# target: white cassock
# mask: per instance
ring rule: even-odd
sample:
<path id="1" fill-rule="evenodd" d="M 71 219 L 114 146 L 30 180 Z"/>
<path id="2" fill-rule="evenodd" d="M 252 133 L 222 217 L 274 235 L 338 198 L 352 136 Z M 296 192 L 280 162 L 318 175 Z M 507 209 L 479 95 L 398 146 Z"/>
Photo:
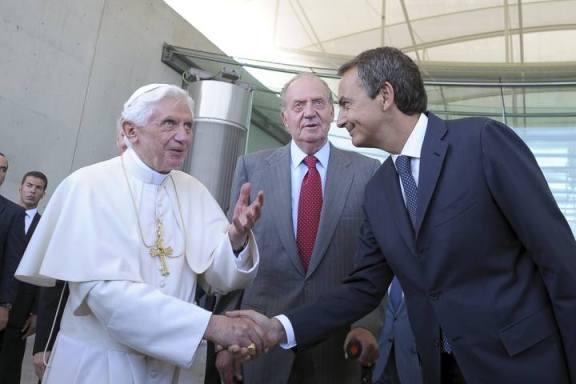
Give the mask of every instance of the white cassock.
<path id="1" fill-rule="evenodd" d="M 200 285 L 208 292 L 224 293 L 247 286 L 255 276 L 258 263 L 258 251 L 251 233 L 247 248 L 235 257 L 227 233 L 229 223 L 216 201 L 199 181 L 181 171 L 173 171 L 167 176 L 153 171 L 140 160 L 131 148 L 122 156 L 78 170 L 64 180 L 54 193 L 20 263 L 16 276 L 19 280 L 40 285 L 52 285 L 55 279 L 69 281 L 70 294 L 49 365 L 42 380 L 44 384 L 79 383 L 101 384 L 156 383 L 182 383 L 191 384 L 204 382 L 206 347 L 203 338 L 211 313 L 194 304 L 196 285 Z M 149 247 L 155 243 L 158 218 L 162 221 L 164 246 L 172 247 L 172 257 L 167 258 L 169 276 L 161 276 L 159 257 L 151 257 Z"/>

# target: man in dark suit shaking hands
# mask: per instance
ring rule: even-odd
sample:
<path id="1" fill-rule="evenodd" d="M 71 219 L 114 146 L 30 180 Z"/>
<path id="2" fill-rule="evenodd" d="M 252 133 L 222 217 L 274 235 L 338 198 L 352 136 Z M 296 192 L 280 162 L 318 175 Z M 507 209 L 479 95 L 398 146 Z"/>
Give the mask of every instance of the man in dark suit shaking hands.
<path id="1" fill-rule="evenodd" d="M 410 58 L 397 49 L 385 47 L 364 52 L 340 68 L 339 105 L 338 125 L 349 130 L 355 146 L 382 148 L 391 154 L 367 185 L 364 204 L 365 220 L 361 230 L 356 268 L 341 286 L 314 305 L 287 312 L 285 317 L 268 321 L 252 312 L 248 313 L 270 327 L 270 343 L 280 339 L 304 347 L 326 336 L 337 327 L 355 320 L 378 305 L 395 274 L 403 288 L 422 368 L 425 383 L 576 383 L 576 244 L 574 236 L 553 197 L 531 151 L 509 127 L 485 117 L 446 121 L 427 111 L 427 99 L 419 69 Z M 287 336 L 294 330 L 295 340 Z"/>

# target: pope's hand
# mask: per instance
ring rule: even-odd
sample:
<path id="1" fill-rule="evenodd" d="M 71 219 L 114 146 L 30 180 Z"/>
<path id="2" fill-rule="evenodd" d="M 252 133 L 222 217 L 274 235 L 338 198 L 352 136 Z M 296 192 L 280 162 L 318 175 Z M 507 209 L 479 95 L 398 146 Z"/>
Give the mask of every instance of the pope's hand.
<path id="1" fill-rule="evenodd" d="M 243 360 L 226 349 L 221 349 L 223 350 L 218 351 L 216 357 L 215 365 L 219 373 L 220 378 L 223 384 L 232 384 L 241 383 L 243 379 L 242 374 L 241 364 Z"/>
<path id="2" fill-rule="evenodd" d="M 238 200 L 235 206 L 232 221 L 229 230 L 229 237 L 233 250 L 240 250 L 246 242 L 250 231 L 260 216 L 264 200 L 264 195 L 262 191 L 259 191 L 254 201 L 250 205 L 250 197 L 251 187 L 249 183 L 244 183 L 241 188 Z"/>

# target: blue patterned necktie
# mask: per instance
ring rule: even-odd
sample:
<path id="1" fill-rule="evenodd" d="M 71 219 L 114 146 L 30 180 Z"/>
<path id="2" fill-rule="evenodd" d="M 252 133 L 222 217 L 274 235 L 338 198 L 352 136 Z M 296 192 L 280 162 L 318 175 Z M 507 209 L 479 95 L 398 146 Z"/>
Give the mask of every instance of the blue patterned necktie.
<path id="1" fill-rule="evenodd" d="M 410 162 L 411 158 L 401 154 L 396 160 L 396 165 L 397 171 L 400 176 L 405 196 L 405 202 L 411 221 L 413 228 L 415 227 L 416 223 L 417 195 L 417 187 L 413 176 L 411 170 Z"/>
<path id="2" fill-rule="evenodd" d="M 396 168 L 401 180 L 404 192 L 406 208 L 407 208 L 413 228 L 415 228 L 416 224 L 417 194 L 417 186 L 411 171 L 410 161 L 411 159 L 409 156 L 401 155 L 395 161 Z M 441 329 L 442 349 L 444 352 L 451 353 L 452 349 L 443 331 Z"/>

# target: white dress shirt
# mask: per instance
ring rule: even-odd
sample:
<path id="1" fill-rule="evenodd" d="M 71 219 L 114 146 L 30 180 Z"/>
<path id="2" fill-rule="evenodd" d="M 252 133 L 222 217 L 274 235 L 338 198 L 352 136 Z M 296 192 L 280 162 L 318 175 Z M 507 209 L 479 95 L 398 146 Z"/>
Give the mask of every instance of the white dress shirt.
<path id="1" fill-rule="evenodd" d="M 25 211 L 25 231 L 26 235 L 34 218 L 37 213 L 38 209 L 37 208 L 33 208 Z"/>

